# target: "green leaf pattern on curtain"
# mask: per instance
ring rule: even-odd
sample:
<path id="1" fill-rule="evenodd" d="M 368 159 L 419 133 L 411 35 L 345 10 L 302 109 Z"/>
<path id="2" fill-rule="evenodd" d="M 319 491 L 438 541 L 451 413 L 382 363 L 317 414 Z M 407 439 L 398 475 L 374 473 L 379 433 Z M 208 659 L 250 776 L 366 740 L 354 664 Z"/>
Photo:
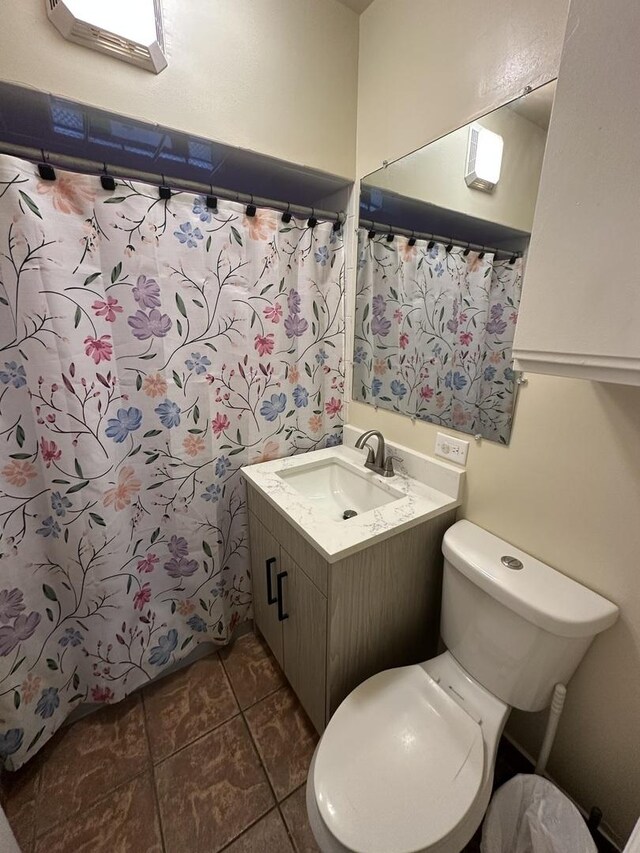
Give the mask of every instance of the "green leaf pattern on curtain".
<path id="1" fill-rule="evenodd" d="M 103 190 L 97 178 L 58 171 L 56 182 L 40 181 L 33 164 L 0 156 L 0 556 L 0 760 L 15 769 L 41 746 L 77 704 L 117 701 L 190 652 L 200 641 L 227 642 L 236 626 L 251 614 L 245 493 L 238 471 L 241 465 L 340 443 L 343 404 L 344 260 L 342 237 L 325 221 L 312 229 L 296 218 L 284 226 L 275 212 L 263 208 L 249 218 L 241 205 L 219 201 L 217 211 L 207 209 L 205 198 L 182 192 L 161 200 L 155 187 L 120 181 L 112 194 Z"/>

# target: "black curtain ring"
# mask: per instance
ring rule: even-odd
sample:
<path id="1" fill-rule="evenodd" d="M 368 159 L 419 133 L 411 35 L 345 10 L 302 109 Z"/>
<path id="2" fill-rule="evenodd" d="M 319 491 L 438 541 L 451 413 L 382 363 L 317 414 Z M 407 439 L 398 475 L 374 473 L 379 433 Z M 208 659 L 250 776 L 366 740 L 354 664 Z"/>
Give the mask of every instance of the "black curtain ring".
<path id="1" fill-rule="evenodd" d="M 465 258 L 468 257 L 468 256 L 470 252 L 470 243 L 467 243 L 467 245 L 465 249 L 464 250 L 463 255 Z"/>
<path id="2" fill-rule="evenodd" d="M 482 248 L 479 254 L 478 253 L 478 257 L 480 260 L 484 258 L 485 254 L 485 248 L 483 245 Z"/>
<path id="3" fill-rule="evenodd" d="M 170 199 L 172 194 L 170 189 L 165 183 L 165 178 L 163 174 L 161 174 L 162 183 L 159 188 L 159 198 L 166 200 Z"/>
<path id="4" fill-rule="evenodd" d="M 449 238 L 449 241 L 445 248 L 446 253 L 448 254 L 452 251 L 453 247 L 453 242 L 452 238 Z"/>
<path id="5" fill-rule="evenodd" d="M 217 210 L 217 198 L 214 194 L 212 184 L 210 184 L 210 194 L 206 196 L 206 200 L 205 201 L 207 209 L 212 210 Z"/>
<path id="6" fill-rule="evenodd" d="M 103 173 L 100 177 L 100 180 L 102 188 L 107 191 L 111 191 L 115 190 L 115 181 L 113 177 L 108 174 L 107 165 L 103 160 Z"/>
<path id="7" fill-rule="evenodd" d="M 315 210 L 312 206 L 311 211 L 311 215 L 309 218 L 307 223 L 308 227 L 313 228 L 318 224 L 318 220 L 315 216 Z"/>
<path id="8" fill-rule="evenodd" d="M 375 223 L 373 220 L 369 231 L 368 232 L 368 239 L 372 239 L 376 236 Z"/>
<path id="9" fill-rule="evenodd" d="M 413 230 L 408 240 L 408 246 L 412 247 L 416 244 L 416 240 L 415 233 Z"/>
<path id="10" fill-rule="evenodd" d="M 286 224 L 290 222 L 292 218 L 292 215 L 290 211 L 290 203 L 287 203 L 287 206 L 286 211 L 282 212 L 282 218 L 281 216 L 282 222 Z"/>
<path id="11" fill-rule="evenodd" d="M 253 202 L 253 196 L 254 195 L 250 194 L 250 202 L 246 208 L 246 216 L 251 217 L 255 217 L 257 209 Z"/>
<path id="12" fill-rule="evenodd" d="M 42 159 L 42 163 L 38 164 L 37 168 L 41 179 L 49 181 L 55 181 L 56 177 L 55 171 L 53 167 L 47 161 L 45 154 L 44 149 L 41 148 Z"/>

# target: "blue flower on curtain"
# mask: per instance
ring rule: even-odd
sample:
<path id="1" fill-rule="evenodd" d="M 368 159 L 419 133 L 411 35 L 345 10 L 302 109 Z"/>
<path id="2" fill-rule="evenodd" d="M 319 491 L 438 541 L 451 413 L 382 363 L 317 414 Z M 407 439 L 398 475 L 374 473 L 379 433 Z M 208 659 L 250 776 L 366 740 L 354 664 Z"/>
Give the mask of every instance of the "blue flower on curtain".
<path id="1" fill-rule="evenodd" d="M 123 443 L 130 433 L 140 428 L 142 421 L 142 412 L 133 406 L 127 409 L 121 408 L 116 412 L 116 417 L 108 420 L 105 432 L 106 436 L 113 439 L 114 443 Z"/>

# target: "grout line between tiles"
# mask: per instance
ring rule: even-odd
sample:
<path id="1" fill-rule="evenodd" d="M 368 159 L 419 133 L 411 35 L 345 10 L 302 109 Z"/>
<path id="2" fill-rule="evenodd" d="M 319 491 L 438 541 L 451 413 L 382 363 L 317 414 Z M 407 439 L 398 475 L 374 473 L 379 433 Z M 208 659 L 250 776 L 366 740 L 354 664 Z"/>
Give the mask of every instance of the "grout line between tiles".
<path id="1" fill-rule="evenodd" d="M 153 795 L 156 808 L 157 817 L 160 831 L 160 838 L 162 853 L 166 853 L 166 846 L 165 842 L 163 821 L 157 789 L 157 782 L 155 772 L 155 766 L 151 749 L 151 744 L 147 721 L 147 715 L 145 697 L 143 692 L 141 695 L 143 710 L 143 721 L 150 762 L 151 781 L 153 790 Z"/>

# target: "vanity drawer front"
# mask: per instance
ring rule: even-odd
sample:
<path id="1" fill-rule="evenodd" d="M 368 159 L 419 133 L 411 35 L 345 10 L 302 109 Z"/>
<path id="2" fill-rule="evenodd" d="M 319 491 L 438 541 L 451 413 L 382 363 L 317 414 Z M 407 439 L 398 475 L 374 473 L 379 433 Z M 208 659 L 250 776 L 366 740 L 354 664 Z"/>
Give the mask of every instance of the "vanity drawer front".
<path id="1" fill-rule="evenodd" d="M 323 594 L 327 595 L 327 563 L 321 556 L 291 525 L 280 513 L 253 488 L 247 483 L 248 503 L 249 509 L 273 535 L 307 576 Z"/>
<path id="2" fill-rule="evenodd" d="M 264 637 L 281 667 L 284 667 L 282 624 L 278 617 L 277 590 L 277 574 L 282 571 L 280 546 L 275 538 L 268 532 L 260 521 L 250 511 L 249 516 L 249 526 L 254 617 L 257 626 Z"/>

